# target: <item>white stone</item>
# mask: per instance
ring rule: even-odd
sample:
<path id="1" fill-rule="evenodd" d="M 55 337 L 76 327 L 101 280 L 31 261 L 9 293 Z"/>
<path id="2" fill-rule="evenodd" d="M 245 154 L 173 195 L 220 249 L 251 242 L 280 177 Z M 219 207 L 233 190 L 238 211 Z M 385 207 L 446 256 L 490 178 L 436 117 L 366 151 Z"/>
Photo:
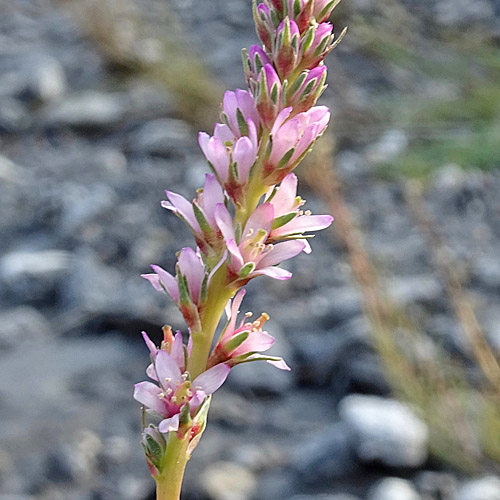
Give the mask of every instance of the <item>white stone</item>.
<path id="1" fill-rule="evenodd" d="M 368 500 L 421 500 L 421 498 L 411 483 L 405 480 L 398 478 L 386 478 L 381 481 L 372 488 L 368 495 Z"/>
<path id="2" fill-rule="evenodd" d="M 355 446 L 358 457 L 365 462 L 380 462 L 388 466 L 401 467 L 417 467 L 426 461 L 428 450 L 428 429 L 425 423 L 418 418 L 409 407 L 397 401 L 374 396 L 350 395 L 343 399 L 339 406 L 339 412 L 342 419 L 352 430 L 357 440 Z"/>
<path id="3" fill-rule="evenodd" d="M 473 480 L 467 482 L 460 488 L 455 500 L 500 500 L 500 479 L 495 476 L 487 476 L 482 478 Z"/>

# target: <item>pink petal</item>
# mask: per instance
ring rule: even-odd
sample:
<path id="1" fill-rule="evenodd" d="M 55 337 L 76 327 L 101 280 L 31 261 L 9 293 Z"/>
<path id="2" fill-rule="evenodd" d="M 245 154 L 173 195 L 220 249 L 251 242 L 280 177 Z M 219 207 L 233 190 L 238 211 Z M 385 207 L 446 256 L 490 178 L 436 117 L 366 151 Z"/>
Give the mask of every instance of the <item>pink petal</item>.
<path id="1" fill-rule="evenodd" d="M 159 276 L 161 284 L 165 287 L 166 290 L 173 300 L 177 303 L 179 299 L 179 295 L 178 286 L 176 279 L 169 273 L 159 266 L 155 265 L 150 265 L 154 272 Z"/>
<path id="2" fill-rule="evenodd" d="M 134 399 L 142 404 L 149 409 L 153 410 L 161 415 L 165 412 L 165 405 L 162 401 L 159 396 L 162 391 L 158 386 L 150 382 L 144 381 L 134 385 Z"/>
<path id="3" fill-rule="evenodd" d="M 235 356 L 255 351 L 258 352 L 266 351 L 271 348 L 275 341 L 273 337 L 266 332 L 262 331 L 255 331 L 250 333 L 249 337 L 236 349 L 232 352 L 232 356 Z"/>
<path id="4" fill-rule="evenodd" d="M 166 194 L 169 200 L 174 208 L 187 222 L 196 232 L 201 232 L 200 227 L 195 217 L 192 205 L 192 203 L 187 200 L 182 196 L 173 192 L 167 190 Z M 170 207 L 162 203 L 163 207 L 171 210 Z"/>
<path id="5" fill-rule="evenodd" d="M 158 381 L 158 379 L 153 363 L 149 364 L 146 370 L 146 375 L 153 380 Z"/>
<path id="6" fill-rule="evenodd" d="M 205 178 L 205 182 L 203 190 L 203 210 L 208 222 L 213 229 L 216 229 L 215 211 L 216 205 L 224 203 L 224 194 L 222 188 L 214 175 L 210 174 L 206 174 Z"/>
<path id="7" fill-rule="evenodd" d="M 198 387 L 202 389 L 207 395 L 209 395 L 216 391 L 225 381 L 229 373 L 230 367 L 225 364 L 219 364 L 206 371 L 201 374 L 194 380 L 192 384 L 195 389 Z"/>
<path id="8" fill-rule="evenodd" d="M 235 138 L 234 134 L 232 131 L 226 124 L 216 123 L 215 127 L 214 128 L 214 137 L 216 137 L 221 140 L 222 143 L 229 142 L 227 141 L 233 142 Z"/>
<path id="9" fill-rule="evenodd" d="M 175 336 L 173 344 L 171 350 L 171 357 L 179 368 L 183 371 L 185 361 L 184 356 L 184 350 L 182 334 L 178 331 Z"/>
<path id="10" fill-rule="evenodd" d="M 278 359 L 280 360 L 267 360 L 267 364 L 268 363 L 274 366 L 279 369 L 287 371 L 290 371 L 291 369 L 287 364 L 283 358 Z"/>
<path id="11" fill-rule="evenodd" d="M 250 231 L 254 236 L 259 230 L 264 229 L 268 233 L 271 231 L 274 218 L 274 209 L 272 203 L 263 203 L 262 205 L 258 206 L 254 212 L 250 216 L 245 226 L 243 234 L 243 238 L 245 238 Z"/>
<path id="12" fill-rule="evenodd" d="M 230 267 L 233 271 L 237 273 L 245 264 L 243 257 L 239 248 L 234 239 L 226 240 L 226 245 L 227 249 L 231 255 L 231 260 Z"/>
<path id="13" fill-rule="evenodd" d="M 291 113 L 293 108 L 291 107 L 287 107 L 282 110 L 277 116 L 271 131 L 271 135 L 275 135 L 283 123 L 287 120 Z"/>
<path id="14" fill-rule="evenodd" d="M 274 245 L 272 250 L 267 253 L 259 262 L 258 267 L 261 268 L 272 266 L 279 264 L 297 255 L 303 251 L 305 245 L 303 241 L 297 240 L 288 241 Z"/>
<path id="15" fill-rule="evenodd" d="M 156 274 L 142 274 L 141 277 L 149 281 L 155 290 L 162 292 L 164 292 L 164 290 L 160 282 L 160 277 Z"/>
<path id="16" fill-rule="evenodd" d="M 212 165 L 223 182 L 227 181 L 228 175 L 229 163 L 229 159 L 226 148 L 222 141 L 217 137 L 209 137 L 207 133 L 201 132 L 199 135 L 199 144 L 207 159 Z"/>
<path id="17" fill-rule="evenodd" d="M 252 273 L 251 274 L 252 277 L 260 275 L 265 275 L 270 277 L 274 279 L 283 280 L 287 280 L 292 277 L 292 273 L 284 269 L 277 267 L 270 267 L 260 268 Z"/>
<path id="18" fill-rule="evenodd" d="M 286 224 L 272 231 L 272 235 L 275 236 L 285 235 L 297 233 L 302 233 L 312 231 L 316 231 L 324 229 L 330 226 L 334 219 L 329 215 L 302 215 L 295 218 Z"/>
<path id="19" fill-rule="evenodd" d="M 190 295 L 194 303 L 198 304 L 202 283 L 205 276 L 205 268 L 199 257 L 193 249 L 189 247 L 185 247 L 180 252 L 178 259 L 179 267 L 182 274 L 186 277 L 188 284 Z"/>
<path id="20" fill-rule="evenodd" d="M 250 170 L 256 159 L 256 150 L 249 138 L 245 136 L 238 139 L 234 147 L 232 159 L 236 162 L 239 176 L 239 183 L 243 184 L 247 181 Z"/>
<path id="21" fill-rule="evenodd" d="M 235 296 L 232 301 L 228 301 L 228 306 L 230 306 L 230 310 L 225 312 L 230 314 L 228 314 L 228 319 L 229 321 L 224 331 L 223 340 L 229 339 L 233 334 L 235 329 L 237 318 L 242 301 L 246 293 L 245 289 L 241 289 Z"/>
<path id="22" fill-rule="evenodd" d="M 161 421 L 159 425 L 158 430 L 163 433 L 167 433 L 171 431 L 177 431 L 179 427 L 179 414 L 177 414 L 169 418 L 167 418 Z"/>
<path id="23" fill-rule="evenodd" d="M 144 330 L 142 333 L 141 331 L 144 340 L 150 352 L 153 359 L 155 358 L 158 351 L 158 349 L 156 345 L 152 342 L 148 335 Z"/>
<path id="24" fill-rule="evenodd" d="M 167 351 L 159 350 L 155 363 L 155 366 L 159 381 L 161 386 L 167 388 L 171 385 L 175 385 L 175 383 L 181 380 L 181 372 L 179 367 Z"/>
<path id="25" fill-rule="evenodd" d="M 298 182 L 297 177 L 294 173 L 290 173 L 284 178 L 279 187 L 279 188 L 270 203 L 273 205 L 275 211 L 274 216 L 275 218 L 290 212 L 295 208 L 295 202 L 297 194 L 297 186 Z"/>
<path id="26" fill-rule="evenodd" d="M 225 240 L 235 239 L 235 235 L 233 225 L 233 221 L 231 216 L 225 205 L 221 203 L 216 206 L 214 211 L 215 217 L 217 224 L 223 235 Z"/>

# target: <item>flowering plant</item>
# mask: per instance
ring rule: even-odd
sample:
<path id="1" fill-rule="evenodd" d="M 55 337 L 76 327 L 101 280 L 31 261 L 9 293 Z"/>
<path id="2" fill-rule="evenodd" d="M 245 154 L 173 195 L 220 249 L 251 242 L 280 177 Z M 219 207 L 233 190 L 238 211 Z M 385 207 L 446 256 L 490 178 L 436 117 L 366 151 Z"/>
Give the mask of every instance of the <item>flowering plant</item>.
<path id="1" fill-rule="evenodd" d="M 238 325 L 237 318 L 245 292 L 243 288 L 251 279 L 263 275 L 280 280 L 290 279 L 291 273 L 277 265 L 303 252 L 310 253 L 309 233 L 329 226 L 334 218 L 328 215 L 314 215 L 302 209 L 305 202 L 297 194 L 297 178 L 293 171 L 327 127 L 331 115 L 327 107 L 314 105 L 325 88 L 326 68 L 322 60 L 338 44 L 344 33 L 334 42 L 333 27 L 327 20 L 339 0 L 266 0 L 253 6 L 256 29 L 262 43 L 243 51 L 243 63 L 248 89 L 225 92 L 220 122 L 216 124 L 212 136 L 202 131 L 199 135 L 199 144 L 213 173 L 206 175 L 204 184 L 193 201 L 166 190 L 167 200 L 161 203 L 186 223 L 194 236 L 197 248 L 183 248 L 178 254 L 175 276 L 157 265 L 152 265 L 153 273 L 142 275 L 159 291 L 168 294 L 181 311 L 189 330 L 189 340 L 185 344 L 180 331 L 174 335 L 170 327 L 163 327 L 164 337 L 159 348 L 143 333 L 152 360 L 146 372 L 150 380 L 135 385 L 134 397 L 155 420 L 143 430 L 142 444 L 151 473 L 157 482 L 157 500 L 179 500 L 185 466 L 204 430 L 212 393 L 222 385 L 231 370 L 236 364 L 264 360 L 280 369 L 290 370 L 283 358 L 266 354 L 275 340 L 262 328 L 269 317 L 264 313 L 256 320 L 250 322 L 248 312 Z M 225 309 L 227 314 L 227 323 L 214 346 L 214 336 Z"/>

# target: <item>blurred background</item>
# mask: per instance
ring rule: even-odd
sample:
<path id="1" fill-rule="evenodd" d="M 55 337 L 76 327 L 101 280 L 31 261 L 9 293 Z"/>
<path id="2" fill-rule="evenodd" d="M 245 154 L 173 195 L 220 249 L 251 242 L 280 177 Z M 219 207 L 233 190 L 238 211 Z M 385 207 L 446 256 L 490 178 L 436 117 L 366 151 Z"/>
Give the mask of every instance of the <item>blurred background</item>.
<path id="1" fill-rule="evenodd" d="M 184 500 L 500 500 L 500 307 L 500 2 L 496 0 L 345 0 L 332 15 L 338 33 L 348 24 L 350 33 L 328 59 L 330 85 L 321 101 L 333 110 L 331 127 L 299 172 L 302 193 L 314 213 L 333 213 L 337 222 L 314 239 L 312 256 L 301 255 L 286 265 L 295 275 L 287 284 L 263 279 L 250 283 L 245 310 L 270 312 L 269 332 L 277 338 L 274 352 L 285 357 L 293 368 L 290 374 L 257 364 L 238 367 L 213 400 L 208 429 L 187 470 Z M 164 322 L 183 329 L 182 318 L 170 302 L 139 277 L 154 262 L 172 270 L 177 250 L 193 243 L 185 226 L 159 206 L 165 187 L 192 197 L 208 169 L 196 141 L 197 130 L 212 130 L 224 89 L 244 86 L 239 50 L 256 42 L 249 0 L 9 0 L 0 3 L 0 490 L 0 500 L 153 500 L 155 492 L 139 446 L 140 408 L 132 399 L 132 384 L 142 380 L 149 357 L 138 332 L 146 329 L 157 341 Z"/>

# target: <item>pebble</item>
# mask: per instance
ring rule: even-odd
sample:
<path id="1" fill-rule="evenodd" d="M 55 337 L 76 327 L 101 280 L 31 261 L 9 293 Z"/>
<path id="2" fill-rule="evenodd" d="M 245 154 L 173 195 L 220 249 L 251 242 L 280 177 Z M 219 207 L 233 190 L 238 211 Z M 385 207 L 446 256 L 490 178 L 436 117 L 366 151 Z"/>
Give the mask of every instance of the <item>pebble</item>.
<path id="1" fill-rule="evenodd" d="M 29 343 L 31 345 L 41 344 L 53 338 L 53 330 L 49 322 L 44 315 L 34 308 L 29 306 L 19 306 L 14 308 L 0 311 L 0 349 L 11 349 L 18 348 Z"/>
<path id="2" fill-rule="evenodd" d="M 208 466 L 203 472 L 200 479 L 201 485 L 212 500 L 250 500 L 256 488 L 256 479 L 252 472 L 247 468 L 230 462 L 217 462 Z"/>
<path id="3" fill-rule="evenodd" d="M 97 128 L 113 126 L 121 122 L 125 116 L 127 109 L 127 104 L 124 99 L 123 95 L 90 90 L 71 95 L 50 105 L 45 111 L 44 118 L 46 125 L 56 127 L 62 127 L 66 126 L 86 128 Z"/>
<path id="4" fill-rule="evenodd" d="M 367 500 L 421 500 L 420 496 L 410 482 L 403 479 L 395 478 L 385 478 L 372 488 L 368 494 Z"/>
<path id="5" fill-rule="evenodd" d="M 496 476 L 486 476 L 484 477 L 466 482 L 460 487 L 455 500 L 500 500 L 500 479 Z"/>
<path id="6" fill-rule="evenodd" d="M 356 437 L 356 453 L 363 462 L 379 462 L 387 466 L 400 468 L 407 467 L 413 468 L 422 465 L 427 457 L 428 431 L 427 427 L 413 412 L 409 407 L 395 400 L 381 398 L 376 396 L 351 395 L 344 398 L 339 405 L 339 413 L 342 420 Z"/>
<path id="7" fill-rule="evenodd" d="M 354 443 L 354 436 L 348 427 L 342 423 L 337 423 L 311 436 L 308 440 L 297 445 L 296 454 L 292 461 L 292 467 L 297 473 L 301 480 L 308 484 L 318 484 L 328 481 L 332 481 L 351 476 L 356 473 L 358 466 L 355 454 Z"/>
<path id="8" fill-rule="evenodd" d="M 192 131 L 188 125 L 182 120 L 170 118 L 165 118 L 148 122 L 141 127 L 134 135 L 131 142 L 133 149 L 139 151 L 157 155 L 169 157 L 173 155 L 183 153 L 194 141 Z"/>

